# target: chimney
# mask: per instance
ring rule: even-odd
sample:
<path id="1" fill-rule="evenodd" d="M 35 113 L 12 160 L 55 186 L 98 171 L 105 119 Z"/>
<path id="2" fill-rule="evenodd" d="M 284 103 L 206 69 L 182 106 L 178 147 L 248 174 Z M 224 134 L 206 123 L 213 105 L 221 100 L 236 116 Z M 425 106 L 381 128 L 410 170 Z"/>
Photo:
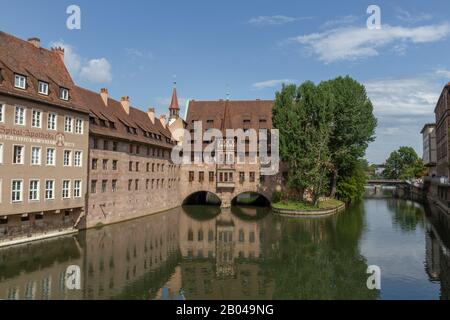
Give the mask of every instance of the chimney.
<path id="1" fill-rule="evenodd" d="M 160 117 L 160 121 L 164 128 L 166 125 L 166 121 L 167 123 L 166 119 L 166 115 L 161 115 Z"/>
<path id="2" fill-rule="evenodd" d="M 127 96 L 125 96 L 121 98 L 121 103 L 124 110 L 128 115 L 130 112 L 130 108 L 129 97 Z"/>
<path id="3" fill-rule="evenodd" d="M 55 48 L 51 48 L 51 51 L 58 53 L 63 62 L 64 62 L 65 49 L 61 47 L 53 47 Z"/>
<path id="4" fill-rule="evenodd" d="M 101 88 L 100 91 L 100 95 L 106 107 L 108 104 L 108 89 L 106 88 Z"/>
<path id="5" fill-rule="evenodd" d="M 155 122 L 155 109 L 153 108 L 149 108 L 147 113 L 153 125 Z"/>
<path id="6" fill-rule="evenodd" d="M 40 48 L 40 39 L 36 37 L 32 37 L 34 38 L 29 38 L 28 41 L 30 43 L 36 47 L 36 48 Z"/>

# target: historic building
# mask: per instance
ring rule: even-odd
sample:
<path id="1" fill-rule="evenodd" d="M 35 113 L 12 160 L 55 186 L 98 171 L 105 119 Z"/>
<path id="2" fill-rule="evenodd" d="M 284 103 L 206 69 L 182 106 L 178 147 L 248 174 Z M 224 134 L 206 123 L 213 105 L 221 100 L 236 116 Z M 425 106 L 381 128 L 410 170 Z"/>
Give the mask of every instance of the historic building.
<path id="1" fill-rule="evenodd" d="M 435 123 L 425 124 L 425 125 L 421 131 L 423 138 L 423 159 L 424 165 L 428 167 L 429 173 L 428 171 L 428 176 L 432 177 L 437 175 L 436 168 L 436 159 L 437 155 L 436 150 L 436 127 Z"/>
<path id="2" fill-rule="evenodd" d="M 229 207 L 238 195 L 250 192 L 259 194 L 270 200 L 274 191 L 281 187 L 282 178 L 280 174 L 271 176 L 261 175 L 262 164 L 258 151 L 250 148 L 250 138 L 246 137 L 242 142 L 245 146 L 245 151 L 242 155 L 237 153 L 237 138 L 226 138 L 226 133 L 228 129 L 234 130 L 241 129 L 245 132 L 251 129 L 258 131 L 261 129 L 272 130 L 272 115 L 273 101 L 254 100 L 250 101 L 231 101 L 227 100 L 211 101 L 197 101 L 193 100 L 189 102 L 187 116 L 187 129 L 190 133 L 190 141 L 183 141 L 183 144 L 192 144 L 191 152 L 184 155 L 181 178 L 181 199 L 188 199 L 190 195 L 204 191 L 216 194 L 220 199 L 223 207 Z M 225 138 L 219 141 L 215 141 L 217 145 L 217 154 L 212 154 L 216 161 L 210 164 L 206 163 L 201 151 L 195 149 L 195 145 L 200 143 L 200 148 L 202 152 L 206 146 L 215 142 L 204 138 L 205 132 L 211 129 L 220 130 Z M 201 123 L 202 132 L 195 132 L 194 127 L 196 123 Z M 270 157 L 271 147 L 270 135 L 268 141 L 268 154 Z"/>
<path id="3" fill-rule="evenodd" d="M 64 50 L 58 47 L 50 50 L 40 47 L 40 39 L 34 38 L 24 41 L 0 31 L 0 247 L 5 241 L 16 240 L 26 240 L 30 237 L 49 236 L 74 231 L 74 227 L 85 208 L 86 179 L 87 175 L 86 165 L 88 157 L 88 110 L 84 108 L 74 84 L 63 62 Z"/>
<path id="4" fill-rule="evenodd" d="M 444 177 L 449 177 L 450 160 L 450 156 L 448 151 L 449 147 L 449 131 L 450 125 L 449 112 L 450 108 L 449 103 L 449 92 L 450 84 L 447 84 L 444 88 L 440 96 L 435 109 L 436 123 L 436 142 L 437 164 L 437 176 Z"/>
<path id="5" fill-rule="evenodd" d="M 87 214 L 84 227 L 90 227 L 117 222 L 149 214 L 166 210 L 179 206 L 179 176 L 180 166 L 171 163 L 171 151 L 175 144 L 164 118 L 156 119 L 154 109 L 150 108 L 147 113 L 135 108 L 131 107 L 129 97 L 122 97 L 120 102 L 110 98 L 107 89 L 101 89 L 99 94 L 78 87 L 78 91 L 89 111 L 90 134 L 89 139 L 88 189 Z"/>

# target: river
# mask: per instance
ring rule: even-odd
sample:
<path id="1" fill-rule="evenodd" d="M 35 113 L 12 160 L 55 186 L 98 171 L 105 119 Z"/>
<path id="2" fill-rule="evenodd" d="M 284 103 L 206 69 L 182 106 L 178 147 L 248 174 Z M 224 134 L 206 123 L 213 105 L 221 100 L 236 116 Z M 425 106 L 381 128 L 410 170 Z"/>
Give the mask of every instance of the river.
<path id="1" fill-rule="evenodd" d="M 413 299 L 450 299 L 450 219 L 432 208 L 408 201 L 384 197 L 371 196 L 369 191 L 368 197 L 340 214 L 323 218 L 282 218 L 274 215 L 266 208 L 249 208 L 237 207 L 227 210 L 211 207 L 188 207 L 175 209 L 164 213 L 80 233 L 76 235 L 13 247 L 0 249 L 0 299 Z M 377 265 L 381 271 L 381 290 L 367 288 L 367 267 Z M 66 281 L 66 274 L 70 274 L 70 281 Z"/>

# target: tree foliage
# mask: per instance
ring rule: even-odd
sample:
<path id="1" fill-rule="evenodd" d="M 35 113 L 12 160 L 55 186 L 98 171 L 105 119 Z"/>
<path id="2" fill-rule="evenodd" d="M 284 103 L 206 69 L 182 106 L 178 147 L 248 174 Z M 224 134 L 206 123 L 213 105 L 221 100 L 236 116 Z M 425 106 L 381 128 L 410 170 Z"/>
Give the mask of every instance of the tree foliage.
<path id="1" fill-rule="evenodd" d="M 345 173 L 339 176 L 337 183 L 337 187 L 336 194 L 337 198 L 347 203 L 355 202 L 363 197 L 365 190 L 365 185 L 367 181 L 367 162 L 364 160 L 359 160 L 352 169 Z"/>
<path id="2" fill-rule="evenodd" d="M 415 151 L 412 147 L 403 146 L 396 151 L 392 152 L 386 162 L 385 168 L 383 172 L 383 176 L 388 179 L 402 179 L 402 180 L 421 177 L 424 173 L 425 170 L 422 159 L 420 159 Z"/>

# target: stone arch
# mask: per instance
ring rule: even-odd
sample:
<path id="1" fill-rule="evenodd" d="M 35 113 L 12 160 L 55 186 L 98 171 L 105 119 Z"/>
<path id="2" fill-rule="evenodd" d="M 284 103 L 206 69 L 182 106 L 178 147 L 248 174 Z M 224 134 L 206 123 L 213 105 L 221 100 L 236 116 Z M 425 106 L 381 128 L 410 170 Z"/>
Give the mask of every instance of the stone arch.
<path id="1" fill-rule="evenodd" d="M 239 200 L 241 205 L 245 205 L 246 204 L 244 200 L 238 198 L 245 195 L 249 195 L 249 201 L 254 201 L 253 204 L 254 205 L 269 207 L 270 207 L 271 203 L 270 197 L 269 197 L 265 194 L 257 191 L 251 190 L 247 191 L 243 191 L 236 194 L 234 196 L 231 201 L 231 205 L 234 206 L 238 204 L 239 204 Z M 252 205 L 251 203 L 248 204 Z"/>
<path id="2" fill-rule="evenodd" d="M 190 205 L 215 205 L 220 206 L 222 202 L 222 200 L 219 195 L 210 191 L 202 190 L 198 191 L 196 191 L 191 193 L 187 196 L 184 199 L 182 203 L 183 206 Z"/>

